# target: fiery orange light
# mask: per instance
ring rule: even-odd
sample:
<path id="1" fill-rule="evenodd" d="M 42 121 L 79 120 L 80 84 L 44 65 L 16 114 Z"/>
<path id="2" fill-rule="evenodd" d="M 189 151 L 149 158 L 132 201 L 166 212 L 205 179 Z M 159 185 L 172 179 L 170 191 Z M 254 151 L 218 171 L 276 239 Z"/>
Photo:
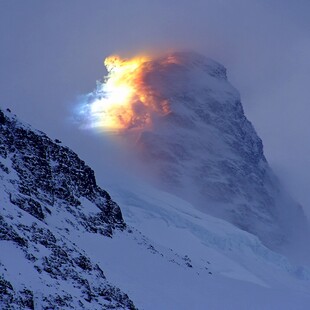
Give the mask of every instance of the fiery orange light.
<path id="1" fill-rule="evenodd" d="M 137 80 L 141 73 L 141 68 L 142 64 L 148 61 L 148 57 L 144 56 L 138 56 L 128 60 L 122 59 L 118 56 L 111 56 L 105 59 L 104 63 L 108 71 L 108 75 L 102 85 L 103 96 L 95 100 L 91 105 L 91 112 L 99 116 L 96 125 L 106 129 L 110 129 L 115 130 L 129 127 L 135 117 L 135 106 L 142 103 L 143 99 L 143 94 L 139 93 Z"/>
<path id="2" fill-rule="evenodd" d="M 157 62 L 149 56 L 139 56 L 128 59 L 123 59 L 116 54 L 105 59 L 104 63 L 107 69 L 108 74 L 104 79 L 103 83 L 98 82 L 97 91 L 88 95 L 91 99 L 87 104 L 87 117 L 90 119 L 91 127 L 98 127 L 107 130 L 118 130 L 134 128 L 144 128 L 151 125 L 151 119 L 154 114 L 164 115 L 169 113 L 169 106 L 167 100 L 157 95 L 156 91 L 148 81 Z M 165 58 L 162 62 L 158 62 L 163 66 L 168 65 L 176 61 L 170 58 Z"/>

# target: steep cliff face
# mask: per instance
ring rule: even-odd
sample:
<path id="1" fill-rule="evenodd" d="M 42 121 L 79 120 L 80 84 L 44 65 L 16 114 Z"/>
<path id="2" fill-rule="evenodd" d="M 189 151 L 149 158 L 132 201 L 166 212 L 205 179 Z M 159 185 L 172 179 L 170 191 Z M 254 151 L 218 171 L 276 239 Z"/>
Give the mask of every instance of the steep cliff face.
<path id="1" fill-rule="evenodd" d="M 267 244 L 273 246 L 285 243 L 296 231 L 291 221 L 299 223 L 304 229 L 306 224 L 301 207 L 284 192 L 269 166 L 264 155 L 262 142 L 252 125 L 245 116 L 238 91 L 228 82 L 225 67 L 196 53 L 174 53 L 146 64 L 147 69 L 143 81 L 143 85 L 152 100 L 164 102 L 170 112 L 164 115 L 157 115 L 152 118 L 153 129 L 143 131 L 138 141 L 139 151 L 148 167 L 152 170 L 160 187 L 184 198 L 203 211 L 229 221 L 241 228 L 258 236 Z"/>
<path id="2" fill-rule="evenodd" d="M 123 229 L 125 226 L 120 209 L 112 200 L 108 193 L 97 186 L 93 170 L 89 167 L 71 150 L 60 145 L 60 141 L 53 142 L 44 134 L 38 131 L 34 131 L 29 127 L 17 121 L 15 117 L 7 117 L 1 111 L 1 144 L 0 148 L 1 162 L 1 168 L 3 175 L 9 179 L 9 183 L 16 192 L 7 191 L 11 203 L 42 221 L 47 220 L 50 214 L 57 211 L 63 205 L 67 212 L 71 214 L 81 213 L 81 224 L 89 230 L 99 231 L 105 235 L 112 235 L 113 229 Z M 81 202 L 84 198 L 98 208 L 91 219 L 81 208 Z M 96 219 L 102 219 L 102 227 L 96 227 Z"/>
<path id="3" fill-rule="evenodd" d="M 72 151 L 61 145 L 60 141 L 53 141 L 43 134 L 18 121 L 15 116 L 0 110 L 0 237 L 1 244 L 0 273 L 0 309 L 135 309 L 132 301 L 116 287 L 108 283 L 101 267 L 90 259 L 87 254 L 71 239 L 70 232 L 97 234 L 107 237 L 112 237 L 115 231 L 124 231 L 126 227 L 119 207 L 111 198 L 108 193 L 97 186 L 93 171 Z"/>

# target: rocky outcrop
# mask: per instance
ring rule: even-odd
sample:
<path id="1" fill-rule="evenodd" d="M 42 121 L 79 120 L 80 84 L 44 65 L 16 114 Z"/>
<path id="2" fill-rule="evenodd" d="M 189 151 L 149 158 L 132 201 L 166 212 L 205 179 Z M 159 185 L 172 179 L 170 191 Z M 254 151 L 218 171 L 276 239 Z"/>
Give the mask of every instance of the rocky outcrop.
<path id="1" fill-rule="evenodd" d="M 53 141 L 44 134 L 20 122 L 11 113 L 0 111 L 0 238 L 1 248 L 0 273 L 0 309 L 136 309 L 129 297 L 119 289 L 108 282 L 101 267 L 90 259 L 87 254 L 70 239 L 70 231 L 81 233 L 99 234 L 108 238 L 112 237 L 115 230 L 124 231 L 126 226 L 119 207 L 111 198 L 109 194 L 97 185 L 93 170 L 72 151 L 62 146 L 59 140 Z"/>

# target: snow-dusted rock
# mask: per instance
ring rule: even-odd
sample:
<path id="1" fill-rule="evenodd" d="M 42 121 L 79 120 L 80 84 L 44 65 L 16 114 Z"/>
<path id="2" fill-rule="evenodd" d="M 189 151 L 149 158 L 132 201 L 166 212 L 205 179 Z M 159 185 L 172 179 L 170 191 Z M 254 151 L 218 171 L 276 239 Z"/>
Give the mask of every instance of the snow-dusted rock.
<path id="1" fill-rule="evenodd" d="M 5 113 L 0 110 L 0 249 L 0 309 L 136 309 L 128 296 L 107 281 L 103 271 L 98 264 L 90 260 L 87 254 L 70 239 L 70 231 L 87 232 L 111 238 L 115 230 L 124 231 L 126 227 L 119 207 L 110 197 L 108 193 L 97 186 L 93 172 L 74 152 L 60 145 L 60 141 L 54 142 L 44 134 L 22 123 L 9 113 Z"/>

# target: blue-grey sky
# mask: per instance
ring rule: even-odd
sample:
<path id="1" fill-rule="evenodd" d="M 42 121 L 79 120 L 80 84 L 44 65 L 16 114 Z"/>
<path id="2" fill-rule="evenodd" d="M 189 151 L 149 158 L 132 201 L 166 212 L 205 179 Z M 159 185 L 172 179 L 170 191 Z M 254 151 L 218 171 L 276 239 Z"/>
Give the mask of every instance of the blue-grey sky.
<path id="1" fill-rule="evenodd" d="M 0 107 L 8 107 L 21 118 L 55 138 L 59 138 L 76 151 L 94 167 L 98 161 L 97 147 L 100 137 L 81 132 L 70 121 L 77 95 L 91 91 L 95 85 L 95 81 L 104 75 L 103 59 L 113 53 L 131 55 L 142 50 L 191 49 L 206 55 L 224 64 L 227 68 L 230 81 L 240 92 L 247 117 L 251 120 L 263 140 L 267 158 L 291 193 L 310 211 L 310 131 L 309 127 L 310 105 L 309 85 L 310 67 L 310 2 L 306 0 L 159 0 L 155 1 L 137 0 L 89 0 L 44 0 L 0 0 Z"/>

